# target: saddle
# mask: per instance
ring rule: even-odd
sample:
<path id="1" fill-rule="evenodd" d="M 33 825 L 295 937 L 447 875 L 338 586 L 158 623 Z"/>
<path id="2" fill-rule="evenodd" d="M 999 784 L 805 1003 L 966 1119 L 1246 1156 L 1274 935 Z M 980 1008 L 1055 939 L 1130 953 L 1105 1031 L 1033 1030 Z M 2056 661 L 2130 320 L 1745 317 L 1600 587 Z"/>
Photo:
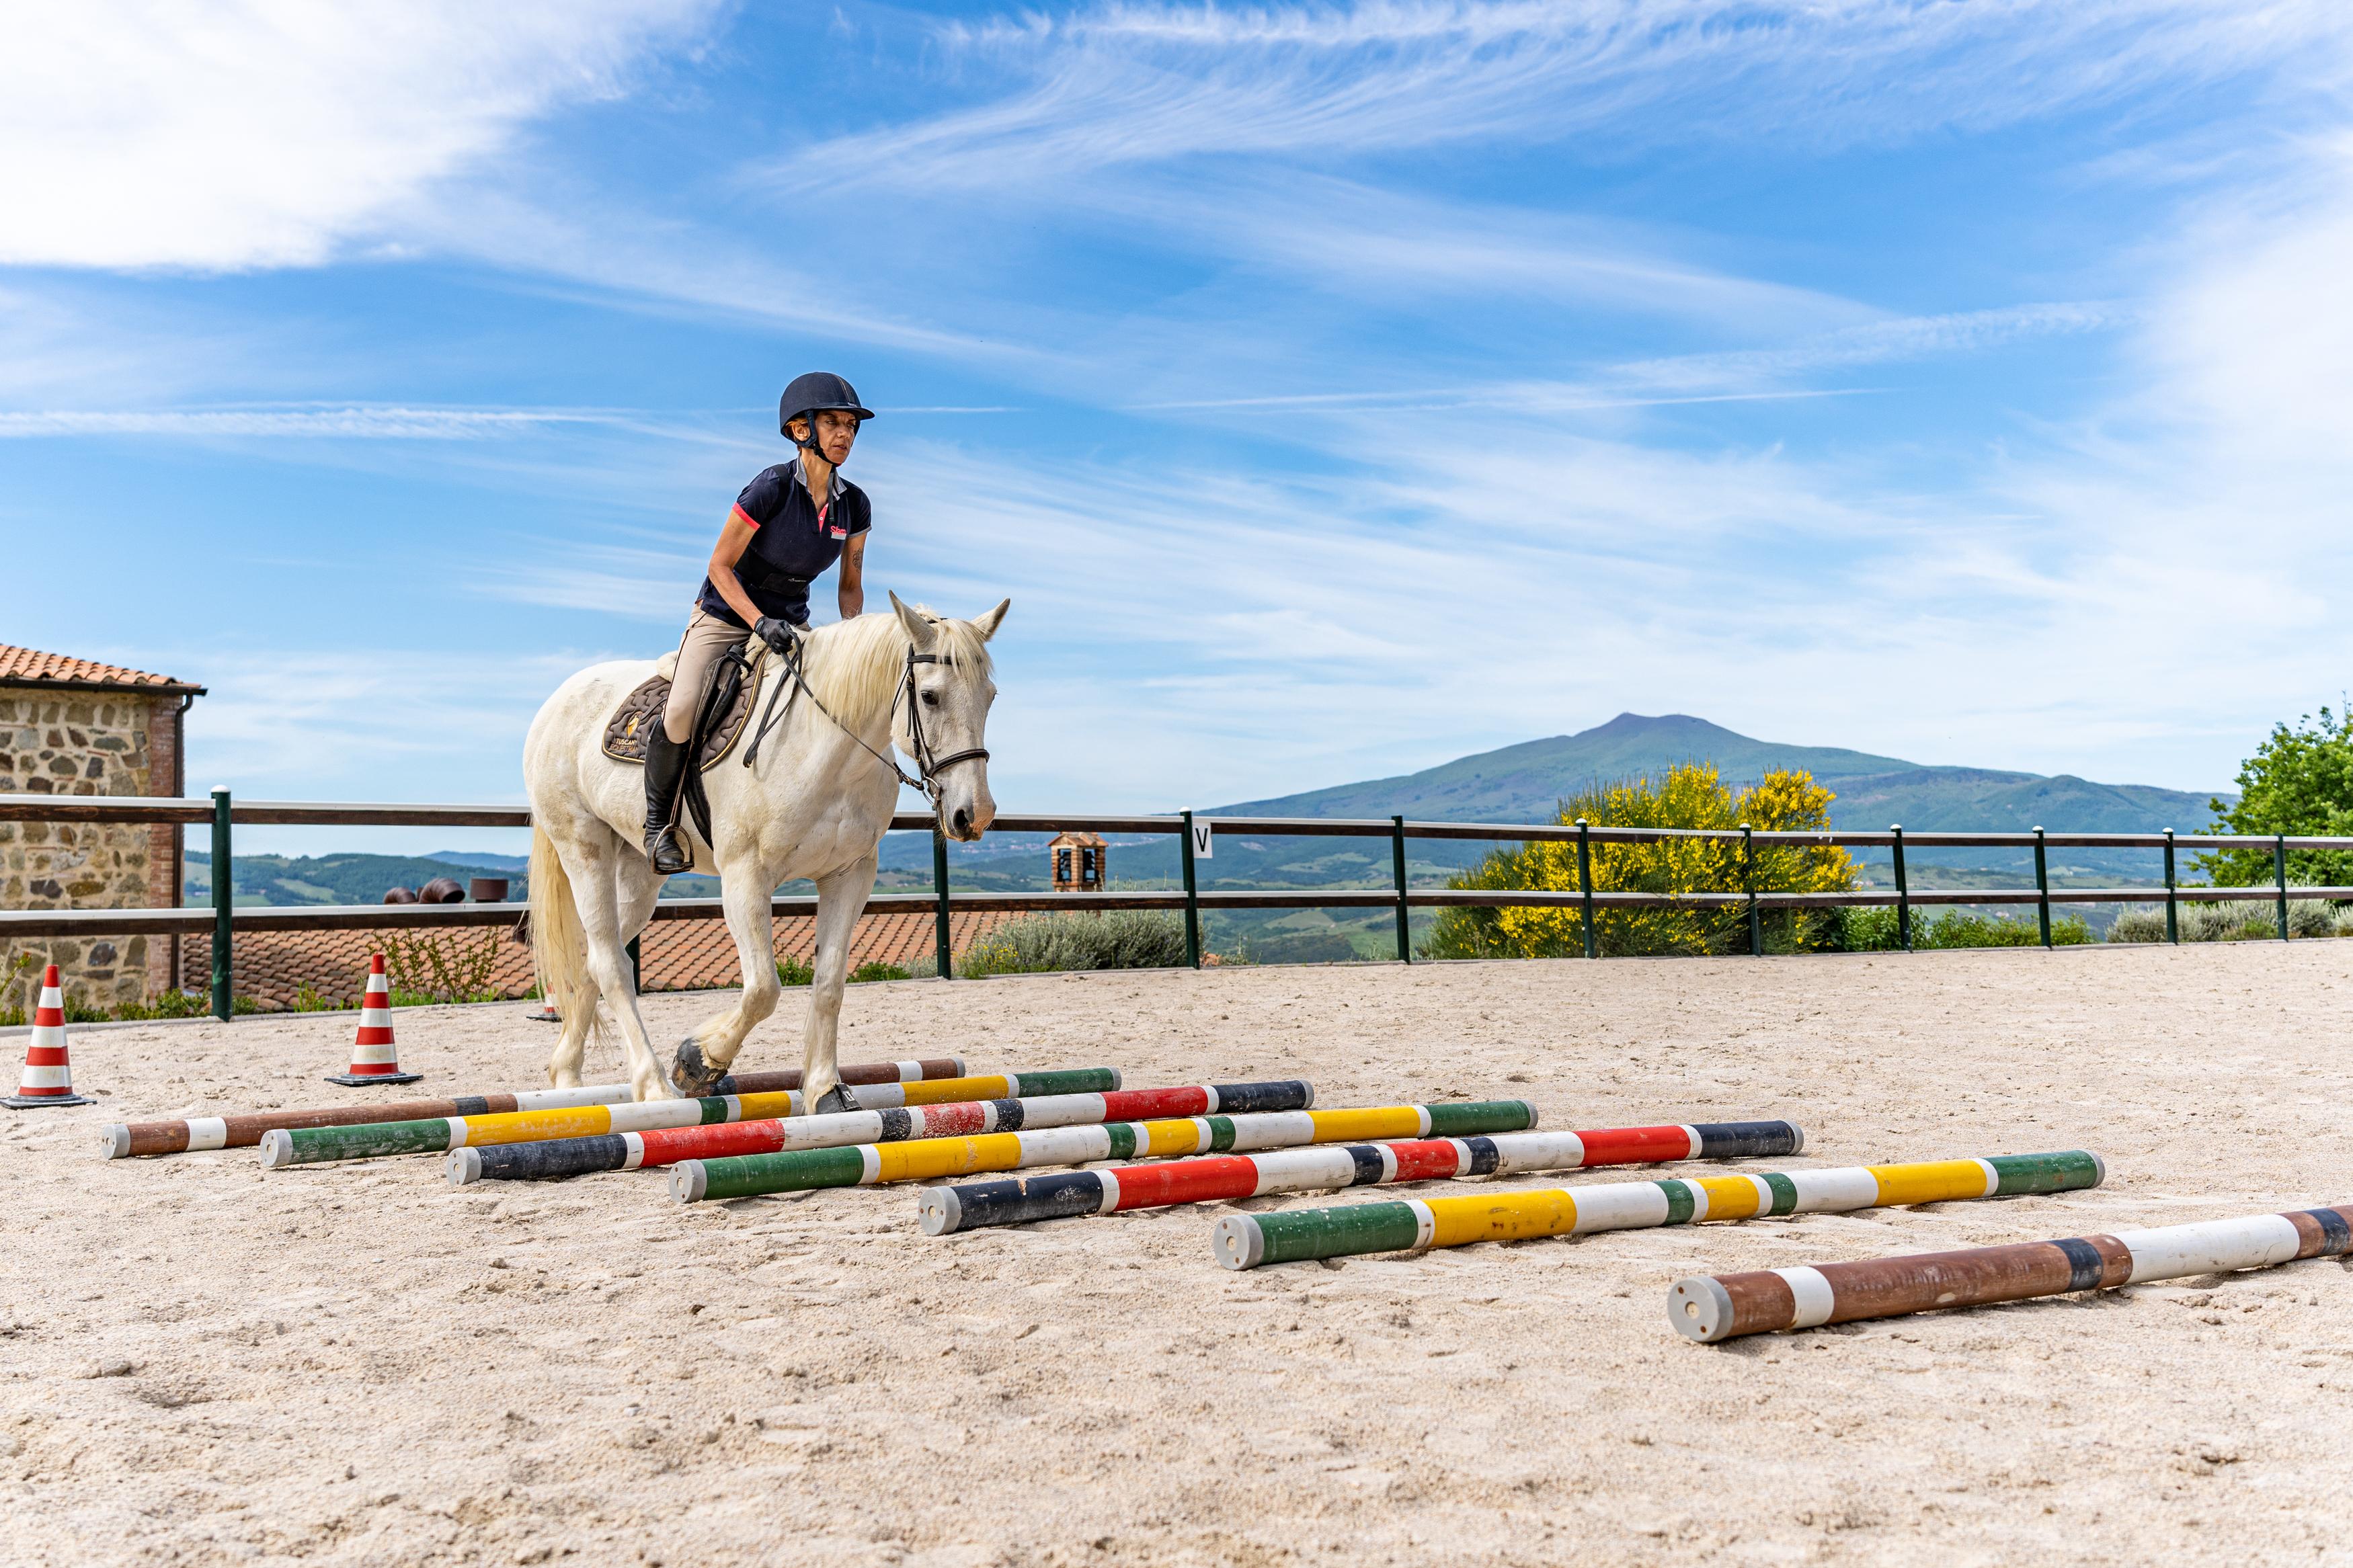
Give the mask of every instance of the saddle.
<path id="1" fill-rule="evenodd" d="M 768 651 L 765 644 L 753 638 L 748 647 L 726 654 L 713 667 L 710 688 L 704 695 L 689 742 L 689 753 L 697 759 L 697 767 L 688 774 L 681 788 L 684 825 L 691 824 L 706 846 L 712 843 L 710 805 L 700 775 L 720 763 L 732 751 L 749 723 L 759 685 L 759 675 Z M 633 690 L 617 709 L 607 725 L 603 744 L 604 754 L 625 763 L 643 765 L 651 731 L 661 723 L 678 658 L 674 651 L 657 663 L 656 673 Z"/>
<path id="2" fill-rule="evenodd" d="M 711 770 L 730 753 L 750 720 L 762 665 L 767 651 L 765 644 L 755 644 L 748 658 L 741 652 L 723 658 L 714 668 L 712 683 L 699 710 L 692 736 L 699 772 Z M 643 765 L 652 727 L 659 723 L 669 699 L 677 656 L 673 651 L 657 664 L 656 672 L 627 696 L 608 720 L 603 742 L 603 753 L 618 762 Z"/>

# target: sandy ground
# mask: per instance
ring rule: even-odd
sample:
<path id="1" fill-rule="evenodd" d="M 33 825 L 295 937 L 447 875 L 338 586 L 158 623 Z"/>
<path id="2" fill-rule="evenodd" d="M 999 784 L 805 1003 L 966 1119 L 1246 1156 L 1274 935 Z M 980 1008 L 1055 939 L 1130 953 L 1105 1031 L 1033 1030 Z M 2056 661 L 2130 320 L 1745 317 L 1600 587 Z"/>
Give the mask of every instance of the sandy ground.
<path id="1" fill-rule="evenodd" d="M 2111 1184 L 2092 1194 L 1597 1237 L 1229 1274 L 1209 1258 L 1210 1208 L 923 1238 L 904 1187 L 675 1207 L 657 1173 L 453 1191 L 431 1158 L 264 1174 L 249 1150 L 111 1164 L 92 1157 L 98 1123 L 132 1116 L 334 1102 L 350 1016 L 88 1032 L 74 1055 L 96 1109 L 0 1116 L 8 1243 L 0 1262 L 0 1518 L 10 1562 L 1122 1563 L 2204 1561 L 2353 1562 L 2340 1500 L 2353 1477 L 2353 1270 L 2338 1262 L 1703 1348 L 1669 1331 L 1663 1293 L 1675 1276 L 2095 1231 L 2353 1199 L 2343 1110 L 2353 1044 L 2353 942 L 1748 960 L 1240 970 L 853 987 L 847 1059 L 962 1052 L 990 1066 L 1123 1065 L 1133 1085 L 1304 1075 L 1328 1105 L 1524 1093 L 1558 1127 L 1787 1114 L 1809 1128 L 1816 1165 L 2090 1146 L 2111 1161 Z M 444 1093 L 534 1083 L 552 1034 L 504 1006 L 401 1013 L 403 1061 Z M 797 1019 L 755 1035 L 746 1066 L 797 1058 Z M 676 1036 L 709 997 L 651 1002 L 657 1034 Z"/>

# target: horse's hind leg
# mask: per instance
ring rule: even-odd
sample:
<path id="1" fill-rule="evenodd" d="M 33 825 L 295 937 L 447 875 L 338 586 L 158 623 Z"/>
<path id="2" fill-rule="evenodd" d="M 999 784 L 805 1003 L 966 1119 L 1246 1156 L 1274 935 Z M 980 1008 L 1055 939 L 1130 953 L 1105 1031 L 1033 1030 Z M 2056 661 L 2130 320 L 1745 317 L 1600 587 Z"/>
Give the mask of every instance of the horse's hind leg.
<path id="1" fill-rule="evenodd" d="M 572 1009 L 562 1017 L 560 1037 L 552 1056 L 548 1074 L 551 1085 L 557 1088 L 577 1088 L 583 1084 L 583 1068 L 588 1041 L 595 1029 L 597 997 L 591 982 L 585 1003 L 576 996 Z"/>
<path id="2" fill-rule="evenodd" d="M 630 885 L 631 926 L 625 928 L 620 885 L 624 861 L 638 858 L 608 830 L 596 841 L 578 845 L 566 858 L 588 951 L 588 971 L 621 1027 L 633 1095 L 639 1100 L 676 1098 L 676 1092 L 655 1054 L 638 1008 L 633 975 L 624 947 L 649 914 L 653 899 L 642 896 L 635 882 Z M 652 890 L 658 897 L 659 879 Z"/>
<path id="3" fill-rule="evenodd" d="M 729 1070 L 750 1030 L 775 1012 L 780 992 L 773 947 L 771 890 L 776 879 L 755 865 L 723 874 L 723 897 L 728 926 L 738 948 L 742 989 L 736 1005 L 702 1021 L 681 1042 L 672 1061 L 671 1076 L 682 1092 L 691 1095 L 714 1094 L 718 1081 Z"/>

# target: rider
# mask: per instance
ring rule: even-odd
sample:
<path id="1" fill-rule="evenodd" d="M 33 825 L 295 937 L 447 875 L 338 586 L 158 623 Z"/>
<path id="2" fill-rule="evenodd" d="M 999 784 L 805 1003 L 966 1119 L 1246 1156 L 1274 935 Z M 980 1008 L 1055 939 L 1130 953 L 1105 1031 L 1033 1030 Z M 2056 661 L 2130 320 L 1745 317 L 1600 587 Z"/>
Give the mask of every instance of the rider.
<path id="1" fill-rule="evenodd" d="M 810 582 L 839 560 L 839 609 L 845 620 L 863 613 L 862 562 L 871 510 L 866 492 L 839 475 L 864 420 L 872 417 L 847 380 L 829 373 L 812 373 L 795 377 L 780 398 L 780 429 L 799 449 L 797 460 L 765 468 L 742 490 L 722 531 L 681 643 L 662 722 L 649 737 L 646 771 L 648 802 L 645 843 L 655 869 L 666 876 L 688 869 L 691 862 L 674 828 L 674 812 L 689 760 L 685 749 L 714 665 L 754 635 L 782 655 L 808 632 Z"/>

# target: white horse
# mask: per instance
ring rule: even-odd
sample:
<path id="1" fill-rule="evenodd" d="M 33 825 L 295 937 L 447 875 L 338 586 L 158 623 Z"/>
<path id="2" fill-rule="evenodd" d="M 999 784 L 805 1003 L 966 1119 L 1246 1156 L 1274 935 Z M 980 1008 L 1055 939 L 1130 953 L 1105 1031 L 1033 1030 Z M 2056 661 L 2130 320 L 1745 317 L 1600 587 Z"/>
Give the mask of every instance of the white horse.
<path id="1" fill-rule="evenodd" d="M 902 780 L 886 750 L 895 743 L 926 777 L 942 830 L 957 840 L 976 840 L 996 815 L 986 775 L 985 724 L 995 693 L 987 646 L 1009 606 L 1009 599 L 974 621 L 946 620 L 891 597 L 894 615 L 869 615 L 812 631 L 802 651 L 805 681 L 748 767 L 752 731 L 703 777 L 715 843 L 703 843 L 681 812 L 679 830 L 698 871 L 721 877 L 725 917 L 738 951 L 744 983 L 737 1005 L 696 1025 L 664 1071 L 639 1011 L 626 945 L 649 925 L 663 881 L 642 849 L 646 792 L 641 769 L 605 756 L 601 744 L 611 713 L 658 666 L 642 660 L 596 665 L 572 677 L 543 705 L 527 735 L 523 767 L 534 823 L 530 874 L 531 945 L 543 994 L 560 1009 L 564 1030 L 549 1067 L 552 1084 L 576 1087 L 601 995 L 620 1023 L 635 1097 L 645 1100 L 708 1094 L 733 1062 L 749 1031 L 776 1010 L 780 991 L 772 942 L 771 896 L 780 882 L 807 877 L 818 886 L 817 945 L 804 1040 L 803 1105 L 813 1106 L 837 1086 L 837 1026 L 853 929 L 875 882 L 879 846 L 892 816 Z M 786 661 L 765 658 L 751 725 L 754 731 Z"/>

